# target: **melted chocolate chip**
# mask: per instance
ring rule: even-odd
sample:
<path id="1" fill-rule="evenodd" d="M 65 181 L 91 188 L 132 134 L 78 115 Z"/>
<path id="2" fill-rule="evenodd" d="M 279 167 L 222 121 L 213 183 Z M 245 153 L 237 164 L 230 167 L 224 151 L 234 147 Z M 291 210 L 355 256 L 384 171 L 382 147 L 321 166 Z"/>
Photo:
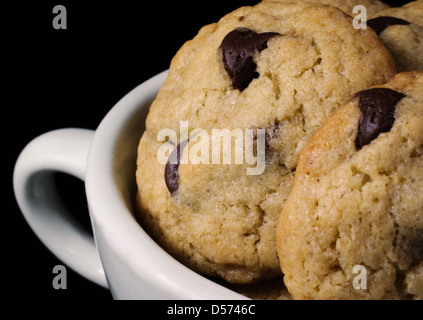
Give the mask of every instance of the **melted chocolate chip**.
<path id="1" fill-rule="evenodd" d="M 367 21 L 367 25 L 369 26 L 379 35 L 388 27 L 392 25 L 407 25 L 411 24 L 408 21 L 398 18 L 387 16 L 381 16 L 383 17 L 378 17 L 371 19 Z"/>
<path id="2" fill-rule="evenodd" d="M 359 123 L 358 134 L 356 141 L 357 148 L 360 149 L 364 146 L 370 143 L 380 135 L 378 134 L 391 130 L 395 120 L 394 114 L 396 105 L 405 95 L 392 89 L 384 88 L 374 88 L 359 92 L 355 96 L 359 98 L 359 107 L 362 113 Z"/>
<path id="3" fill-rule="evenodd" d="M 172 152 L 169 157 L 165 167 L 165 171 L 164 176 L 166 185 L 171 194 L 173 194 L 177 191 L 179 187 L 178 180 L 179 176 L 178 171 L 179 165 L 182 157 L 183 151 L 188 142 L 188 139 L 178 145 Z"/>
<path id="4" fill-rule="evenodd" d="M 224 67 L 230 78 L 235 89 L 242 91 L 247 88 L 251 81 L 259 76 L 259 74 L 256 70 L 257 66 L 253 58 L 254 54 L 267 48 L 267 43 L 271 38 L 280 34 L 272 32 L 261 33 L 259 34 L 247 28 L 237 28 L 226 35 L 222 42 L 221 47 Z"/>

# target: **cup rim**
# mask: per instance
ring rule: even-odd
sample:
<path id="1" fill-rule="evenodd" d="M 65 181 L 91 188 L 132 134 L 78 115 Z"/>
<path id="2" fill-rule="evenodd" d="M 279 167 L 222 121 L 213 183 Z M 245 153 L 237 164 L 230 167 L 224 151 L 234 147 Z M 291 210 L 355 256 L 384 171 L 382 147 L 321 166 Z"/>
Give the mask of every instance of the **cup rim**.
<path id="1" fill-rule="evenodd" d="M 115 182 L 113 169 L 114 161 L 114 155 L 119 134 L 133 115 L 141 108 L 149 108 L 151 104 L 145 104 L 154 98 L 168 74 L 168 70 L 160 73 L 139 85 L 122 98 L 108 113 L 97 128 L 90 149 L 87 162 L 86 183 L 86 191 L 94 233 L 99 232 L 108 240 L 107 246 L 121 259 L 125 261 L 126 265 L 142 280 L 147 281 L 157 287 L 183 299 L 244 299 L 247 298 L 200 275 L 180 263 L 158 245 L 142 228 L 136 221 L 124 203 Z M 144 265 L 148 261 L 148 266 Z M 102 253 L 100 249 L 100 258 Z"/>

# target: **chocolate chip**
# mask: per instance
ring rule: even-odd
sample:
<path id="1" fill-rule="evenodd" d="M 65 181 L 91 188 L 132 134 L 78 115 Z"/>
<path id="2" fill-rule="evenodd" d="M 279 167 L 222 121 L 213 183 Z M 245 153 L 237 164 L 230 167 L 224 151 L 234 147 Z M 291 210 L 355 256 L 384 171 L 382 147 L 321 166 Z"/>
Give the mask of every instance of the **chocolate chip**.
<path id="1" fill-rule="evenodd" d="M 359 98 L 359 107 L 362 113 L 359 122 L 358 135 L 356 141 L 357 148 L 360 149 L 364 146 L 370 143 L 380 135 L 378 134 L 391 130 L 395 120 L 394 114 L 396 105 L 405 95 L 392 89 L 384 88 L 374 88 L 359 92 L 354 96 Z"/>
<path id="2" fill-rule="evenodd" d="M 259 74 L 256 70 L 257 66 L 253 58 L 254 54 L 267 48 L 267 43 L 271 38 L 280 34 L 272 32 L 261 33 L 259 34 L 247 28 L 237 28 L 226 35 L 221 44 L 220 49 L 222 53 L 224 67 L 230 78 L 235 89 L 242 91 L 247 87 L 253 79 L 258 78 Z"/>
<path id="3" fill-rule="evenodd" d="M 189 140 L 185 140 L 185 141 L 179 144 L 172 152 L 169 157 L 165 167 L 165 172 L 164 174 L 166 185 L 171 194 L 173 194 L 177 191 L 179 187 L 178 180 L 179 176 L 178 171 L 179 165 L 182 157 L 183 151 Z"/>
<path id="4" fill-rule="evenodd" d="M 383 17 L 378 17 L 371 19 L 367 21 L 367 25 L 369 26 L 379 35 L 388 27 L 392 25 L 407 25 L 411 24 L 408 21 L 398 18 L 387 16 L 381 16 Z"/>

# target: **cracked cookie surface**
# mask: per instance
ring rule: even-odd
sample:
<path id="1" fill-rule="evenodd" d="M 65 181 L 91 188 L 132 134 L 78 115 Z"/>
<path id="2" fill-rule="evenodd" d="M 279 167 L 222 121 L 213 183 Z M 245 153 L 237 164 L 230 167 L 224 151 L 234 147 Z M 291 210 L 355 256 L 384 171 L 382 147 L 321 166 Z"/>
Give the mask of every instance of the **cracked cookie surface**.
<path id="1" fill-rule="evenodd" d="M 199 272 L 220 277 L 232 283 L 251 283 L 281 275 L 275 247 L 275 228 L 278 216 L 290 191 L 300 151 L 310 137 L 331 114 L 347 101 L 356 92 L 372 85 L 385 82 L 396 72 L 392 57 L 372 30 L 354 30 L 351 17 L 335 8 L 316 4 L 265 2 L 252 7 L 243 7 L 223 17 L 219 22 L 203 27 L 195 38 L 187 42 L 173 58 L 167 78 L 151 107 L 146 123 L 147 128 L 141 139 L 138 150 L 137 173 L 138 192 L 137 196 L 138 216 L 141 223 L 160 244 L 180 261 Z M 230 130 L 261 129 L 265 131 L 265 165 L 263 174 L 248 175 L 246 170 L 252 166 L 244 161 L 239 164 L 187 164 L 179 163 L 166 165 L 158 162 L 157 153 L 164 142 L 157 141 L 158 132 L 168 127 L 178 134 L 167 142 L 175 147 L 186 141 L 188 137 L 180 138 L 180 121 L 186 121 L 189 131 L 200 128 L 211 137 L 213 129 Z M 225 67 L 222 56 L 222 41 L 237 28 L 236 37 L 251 37 L 260 44 L 252 46 L 241 39 L 240 46 L 229 46 L 246 53 L 233 53 L 247 60 L 249 79 L 238 89 Z M 187 142 L 181 155 L 193 154 L 199 140 L 195 137 Z M 165 180 L 165 166 L 169 171 Z"/>
<path id="2" fill-rule="evenodd" d="M 282 270 L 285 274 L 284 281 L 291 294 L 297 299 L 423 299 L 423 76 L 423 72 L 416 71 L 397 75 L 390 82 L 359 94 L 332 116 L 313 136 L 301 154 L 292 191 L 282 211 L 277 230 L 277 246 Z M 360 123 L 367 113 L 365 105 L 372 105 L 375 110 L 380 105 L 390 105 L 384 112 L 383 118 L 388 119 L 393 115 L 393 123 L 383 129 L 385 121 L 374 121 L 374 127 L 380 127 L 378 134 L 373 136 L 362 146 L 357 147 L 356 141 L 360 139 Z M 356 265 L 366 268 L 366 289 L 354 288 L 353 281 L 358 274 L 353 270 Z"/>

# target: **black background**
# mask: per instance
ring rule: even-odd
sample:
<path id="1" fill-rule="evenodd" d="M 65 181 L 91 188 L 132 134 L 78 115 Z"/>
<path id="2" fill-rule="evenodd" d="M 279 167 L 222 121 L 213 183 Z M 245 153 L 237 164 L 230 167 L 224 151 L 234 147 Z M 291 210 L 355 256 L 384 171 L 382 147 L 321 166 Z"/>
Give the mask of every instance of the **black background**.
<path id="1" fill-rule="evenodd" d="M 32 231 L 24 219 L 16 203 L 12 188 L 13 167 L 20 152 L 29 141 L 41 134 L 58 128 L 75 127 L 95 129 L 106 114 L 125 94 L 144 81 L 169 67 L 170 60 L 184 42 L 194 37 L 202 25 L 218 21 L 220 17 L 242 5 L 251 5 L 258 1 L 240 0 L 206 2 L 168 1 L 138 2 L 121 1 L 101 2 L 49 1 L 19 2 L 19 6 L 3 11 L 7 18 L 7 25 L 3 29 L 3 40 L 2 51 L 7 54 L 3 61 L 4 67 L 9 72 L 3 73 L 3 79 L 7 84 L 3 86 L 6 99 L 3 106 L 3 153 L 6 157 L 5 199 L 2 228 L 7 247 L 6 270 L 7 291 L 13 299 L 85 299 L 112 300 L 110 292 L 85 279 L 67 268 L 67 290 L 55 290 L 52 285 L 54 265 L 63 264 L 45 248 Z M 65 201 L 85 227 L 89 228 L 89 224 L 83 182 L 62 174 L 57 174 L 57 184 Z M 55 30 L 52 25 L 54 5 L 65 5 L 67 12 L 67 30 Z M 390 4 L 400 5 L 399 1 Z"/>

